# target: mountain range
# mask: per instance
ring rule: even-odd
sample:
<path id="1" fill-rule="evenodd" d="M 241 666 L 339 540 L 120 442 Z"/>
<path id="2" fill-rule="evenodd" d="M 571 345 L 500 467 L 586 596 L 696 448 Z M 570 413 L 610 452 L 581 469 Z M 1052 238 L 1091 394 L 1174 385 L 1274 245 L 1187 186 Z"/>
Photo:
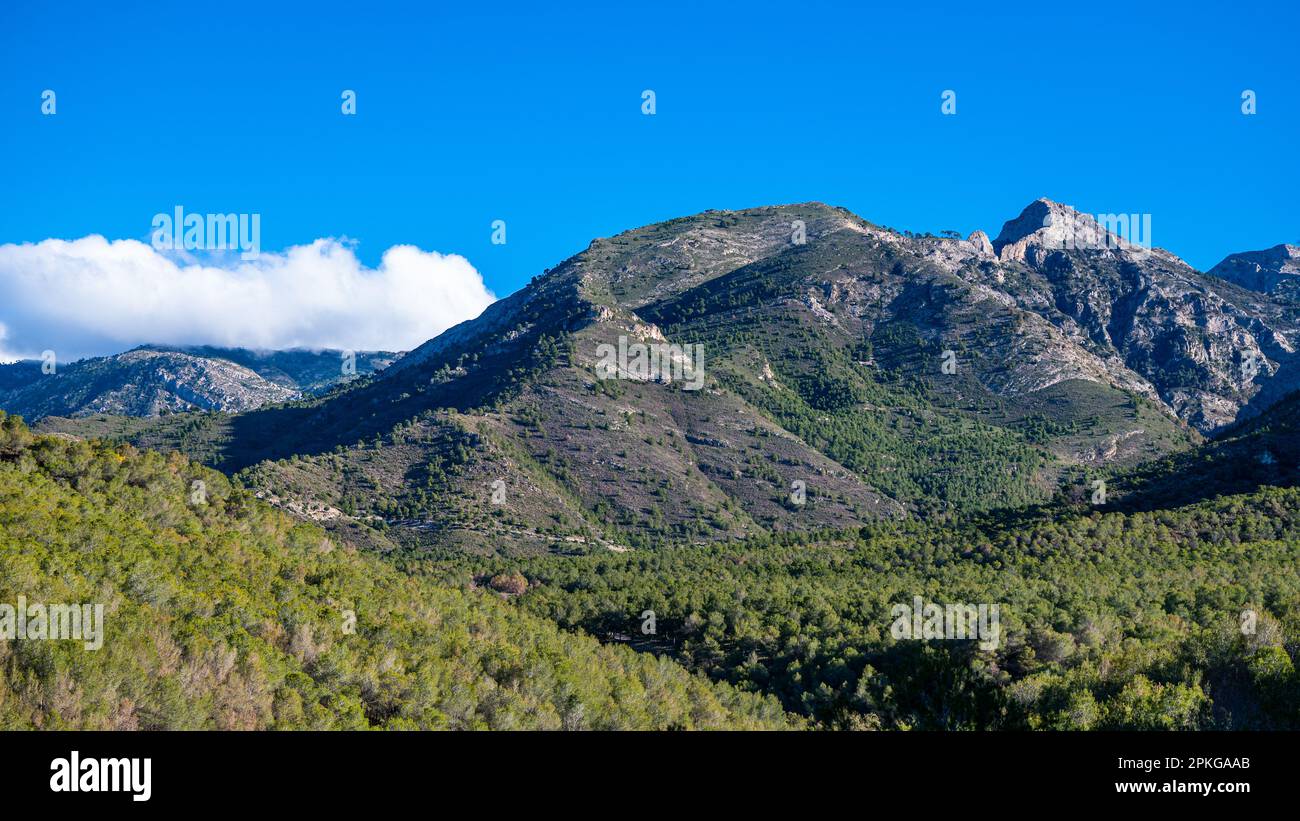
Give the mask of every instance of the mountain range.
<path id="1" fill-rule="evenodd" d="M 1256 257 L 1279 272 L 1273 279 L 1199 273 L 1168 251 L 1127 243 L 1086 214 L 1042 198 L 1005 223 L 993 240 L 979 230 L 966 239 L 897 232 L 820 203 L 701 213 L 600 239 L 485 311 L 410 352 L 385 370 L 326 393 L 226 414 L 140 419 L 43 419 L 40 429 L 184 451 L 250 483 L 270 500 L 335 527 L 357 528 L 383 548 L 443 545 L 530 550 L 585 543 L 619 547 L 730 539 L 770 532 L 840 527 L 878 518 L 951 515 L 1044 502 L 1062 485 L 1191 449 L 1227 426 L 1255 415 L 1299 386 L 1300 311 L 1274 285 L 1289 270 L 1282 256 L 1235 254 L 1215 269 L 1234 272 Z M 703 389 L 660 378 L 601 378 L 599 350 L 626 344 L 701 346 Z"/>

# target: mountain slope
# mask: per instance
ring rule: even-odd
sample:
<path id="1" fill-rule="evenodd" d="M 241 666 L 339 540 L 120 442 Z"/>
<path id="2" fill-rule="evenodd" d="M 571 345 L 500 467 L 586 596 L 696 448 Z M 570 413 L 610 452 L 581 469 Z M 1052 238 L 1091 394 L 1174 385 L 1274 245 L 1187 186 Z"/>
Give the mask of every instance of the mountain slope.
<path id="1" fill-rule="evenodd" d="M 1113 507 L 1147 510 L 1186 504 L 1223 495 L 1248 493 L 1265 486 L 1293 487 L 1300 484 L 1300 391 L 1280 401 L 1257 416 L 1244 420 L 1198 448 L 1144 464 L 1120 478 Z"/>
<path id="2" fill-rule="evenodd" d="M 449 587 L 411 578 L 257 501 L 220 475 L 179 458 L 33 436 L 17 419 L 0 413 L 0 604 L 101 604 L 104 612 L 102 646 L 89 650 L 82 641 L 0 640 L 0 729 L 531 729 L 773 728 L 791 726 L 774 701 L 711 684 L 668 661 L 561 631 L 547 620 L 514 611 L 495 593 L 472 585 Z"/>

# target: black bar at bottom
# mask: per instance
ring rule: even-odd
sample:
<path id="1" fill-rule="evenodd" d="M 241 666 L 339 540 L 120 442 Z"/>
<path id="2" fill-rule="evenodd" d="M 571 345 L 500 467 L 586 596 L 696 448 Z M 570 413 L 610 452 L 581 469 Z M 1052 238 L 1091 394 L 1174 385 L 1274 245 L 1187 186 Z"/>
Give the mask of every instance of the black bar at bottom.
<path id="1" fill-rule="evenodd" d="M 1003 805 L 1006 800 L 1058 802 L 1061 806 L 1116 806 L 1194 800 L 1219 808 L 1259 799 L 1278 801 L 1292 793 L 1295 733 L 1118 734 L 858 733 L 646 734 L 622 733 L 56 733 L 0 732 L 0 769 L 6 806 L 18 800 L 49 808 L 111 806 L 129 813 L 195 808 L 221 810 L 275 807 L 338 810 L 345 807 L 396 810 L 393 801 L 436 801 L 450 812 L 456 797 L 482 802 L 482 809 L 515 807 L 525 813 L 556 802 L 608 808 L 686 799 L 698 806 L 768 809 L 775 797 L 815 807 L 837 795 L 851 802 L 885 794 L 917 807 Z M 53 791 L 52 779 L 67 788 L 74 750 L 80 773 L 104 773 L 104 759 L 138 759 L 137 775 L 149 758 L 149 800 L 137 801 L 131 785 L 118 792 Z"/>

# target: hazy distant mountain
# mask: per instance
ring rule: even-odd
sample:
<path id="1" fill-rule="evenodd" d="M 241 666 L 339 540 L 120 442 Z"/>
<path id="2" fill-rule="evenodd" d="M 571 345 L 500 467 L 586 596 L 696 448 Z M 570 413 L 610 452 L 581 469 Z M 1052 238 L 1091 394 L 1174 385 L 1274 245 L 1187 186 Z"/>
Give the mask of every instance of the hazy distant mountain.
<path id="1" fill-rule="evenodd" d="M 1231 254 L 1211 269 L 1209 273 L 1255 291 L 1284 295 L 1300 302 L 1300 246 L 1280 244 L 1269 249 Z"/>
<path id="2" fill-rule="evenodd" d="M 303 393 L 313 393 L 330 388 L 353 375 L 364 376 L 384 369 L 400 358 L 402 353 L 382 351 L 347 352 L 330 349 L 319 350 L 297 349 L 263 351 L 240 348 L 224 348 L 208 346 L 171 347 L 161 346 L 144 346 L 148 349 L 162 351 L 176 351 L 200 357 L 229 361 L 249 369 L 271 382 Z M 345 366 L 353 368 L 351 372 L 345 371 Z"/>
<path id="3" fill-rule="evenodd" d="M 93 358 L 55 367 L 55 373 L 44 373 L 41 362 L 29 361 L 0 366 L 0 409 L 35 420 L 50 416 L 86 416 L 104 414 L 148 417 L 193 410 L 239 412 L 294 399 L 345 380 L 342 355 L 339 351 L 297 351 L 259 352 L 240 349 L 196 348 L 173 349 L 157 346 L 146 346 L 113 356 Z M 355 374 L 363 375 L 388 365 L 397 355 L 385 353 L 360 353 L 355 356 Z"/>

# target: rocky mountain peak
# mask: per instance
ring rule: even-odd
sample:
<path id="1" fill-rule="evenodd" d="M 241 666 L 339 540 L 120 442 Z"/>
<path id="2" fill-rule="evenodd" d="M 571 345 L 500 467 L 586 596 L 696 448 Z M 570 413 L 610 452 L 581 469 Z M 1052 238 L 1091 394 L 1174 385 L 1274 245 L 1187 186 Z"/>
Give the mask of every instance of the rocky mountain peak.
<path id="1" fill-rule="evenodd" d="M 973 245 L 980 256 L 994 256 L 994 248 L 989 238 L 985 232 L 981 230 L 976 230 L 969 235 L 967 241 Z"/>
<path id="2" fill-rule="evenodd" d="M 1139 225 L 1133 223 L 1140 215 L 1120 214 L 1095 217 L 1046 198 L 1041 198 L 1029 204 L 1018 217 L 1005 223 L 992 245 L 1001 260 L 1024 260 L 1030 247 L 1063 250 L 1106 250 L 1145 255 L 1151 252 L 1149 220 Z M 1104 225 L 1099 219 L 1108 220 Z"/>
<path id="3" fill-rule="evenodd" d="M 1002 259 L 1023 259 L 1025 249 L 1031 244 L 1050 247 L 1062 247 L 1075 236 L 1085 232 L 1090 234 L 1098 230 L 1094 219 L 1069 207 L 1045 198 L 1040 198 L 1027 205 L 1016 218 L 1005 223 L 993 243 L 994 250 Z"/>

